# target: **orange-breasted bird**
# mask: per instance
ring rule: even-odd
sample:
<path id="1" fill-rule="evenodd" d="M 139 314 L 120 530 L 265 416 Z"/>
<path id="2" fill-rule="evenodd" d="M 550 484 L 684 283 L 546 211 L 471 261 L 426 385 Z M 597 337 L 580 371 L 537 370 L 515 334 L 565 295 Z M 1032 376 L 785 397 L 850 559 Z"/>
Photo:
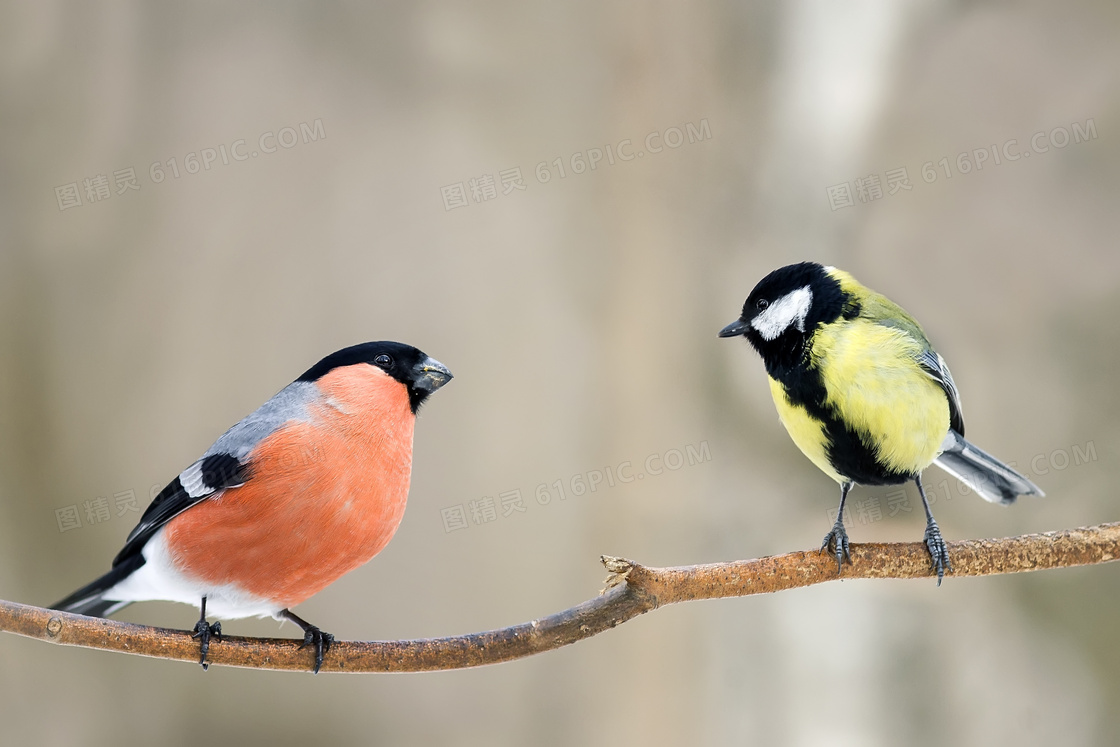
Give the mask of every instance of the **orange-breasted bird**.
<path id="1" fill-rule="evenodd" d="M 349 571 L 367 563 L 387 545 L 403 518 L 410 481 L 415 416 L 426 399 L 453 377 L 448 369 L 416 348 L 401 343 L 381 341 L 355 345 L 328 355 L 223 435 L 155 497 L 105 575 L 51 606 L 60 610 L 104 618 L 136 601 L 162 600 L 201 605 L 194 636 L 200 640 L 200 663 L 206 668 L 211 637 L 221 640 L 221 625 L 207 623 L 207 612 L 221 619 L 270 616 L 295 623 L 304 630 L 304 645 L 315 646 L 314 672 L 318 672 L 334 638 L 289 611 Z"/>

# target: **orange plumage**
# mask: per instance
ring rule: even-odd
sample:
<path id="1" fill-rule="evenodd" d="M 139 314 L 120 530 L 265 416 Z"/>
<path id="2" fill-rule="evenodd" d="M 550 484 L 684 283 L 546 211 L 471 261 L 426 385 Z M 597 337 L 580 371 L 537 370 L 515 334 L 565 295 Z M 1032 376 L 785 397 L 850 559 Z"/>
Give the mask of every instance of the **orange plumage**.
<path id="1" fill-rule="evenodd" d="M 415 417 L 420 404 L 453 377 L 444 366 L 414 347 L 393 342 L 374 342 L 351 346 L 326 357 L 229 430 L 157 495 L 125 542 L 108 573 L 52 606 L 57 609 L 105 617 L 133 602 L 157 599 L 200 604 L 200 618 L 194 630 L 200 641 L 200 661 L 205 669 L 211 637 L 221 639 L 220 623 L 207 623 L 207 606 L 216 617 L 231 618 L 269 615 L 296 623 L 305 631 L 304 642 L 315 646 L 314 672 L 319 670 L 333 637 L 295 615 L 289 609 L 377 555 L 391 539 L 402 519 L 409 490 Z"/>
<path id="2" fill-rule="evenodd" d="M 371 367 L 348 367 L 327 373 L 319 382 L 325 401 L 312 407 L 311 422 L 292 423 L 266 438 L 249 454 L 253 477 L 244 486 L 231 488 L 169 521 L 165 538 L 174 563 L 186 575 L 218 585 L 232 583 L 258 597 L 273 600 L 283 609 L 297 605 L 346 573 L 369 561 L 388 544 L 403 517 L 410 481 L 414 422 L 406 389 L 400 383 Z"/>

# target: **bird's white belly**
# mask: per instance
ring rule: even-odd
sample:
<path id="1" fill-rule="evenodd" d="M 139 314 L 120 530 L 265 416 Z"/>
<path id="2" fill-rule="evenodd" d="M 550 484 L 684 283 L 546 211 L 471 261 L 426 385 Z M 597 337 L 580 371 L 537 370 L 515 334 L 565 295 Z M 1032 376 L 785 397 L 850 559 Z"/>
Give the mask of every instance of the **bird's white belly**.
<path id="1" fill-rule="evenodd" d="M 276 616 L 281 610 L 276 603 L 252 595 L 231 584 L 217 586 L 192 579 L 175 567 L 167 551 L 163 529 L 148 541 L 143 550 L 145 564 L 125 579 L 104 593 L 104 599 L 130 602 L 149 601 L 173 601 L 199 607 L 203 596 L 207 598 L 206 615 L 221 619 Z"/>

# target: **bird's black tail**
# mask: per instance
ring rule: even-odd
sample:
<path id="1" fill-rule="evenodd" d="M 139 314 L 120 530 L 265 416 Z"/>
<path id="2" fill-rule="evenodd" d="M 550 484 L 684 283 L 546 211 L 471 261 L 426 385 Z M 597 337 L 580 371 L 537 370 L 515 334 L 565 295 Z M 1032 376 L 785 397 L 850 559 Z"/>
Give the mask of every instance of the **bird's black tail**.
<path id="1" fill-rule="evenodd" d="M 127 606 L 130 602 L 104 599 L 102 595 L 143 565 L 146 559 L 140 554 L 136 554 L 113 567 L 111 571 L 63 599 L 51 605 L 49 608 L 94 617 L 105 617 Z"/>
<path id="2" fill-rule="evenodd" d="M 1020 495 L 1031 495 L 1044 496 L 1044 492 L 1024 476 L 967 441 L 956 431 L 950 430 L 943 446 L 943 453 L 934 461 L 937 465 L 969 486 L 987 501 L 1006 505 L 1012 503 Z"/>

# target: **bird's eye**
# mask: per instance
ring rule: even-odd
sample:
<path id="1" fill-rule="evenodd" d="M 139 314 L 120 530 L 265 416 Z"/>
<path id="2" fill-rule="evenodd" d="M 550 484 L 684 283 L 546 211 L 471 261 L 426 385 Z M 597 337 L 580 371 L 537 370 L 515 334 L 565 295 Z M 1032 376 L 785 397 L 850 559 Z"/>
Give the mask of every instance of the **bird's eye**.
<path id="1" fill-rule="evenodd" d="M 768 308 L 770 302 L 764 298 L 759 298 L 756 302 L 755 306 L 758 311 L 762 311 Z"/>
<path id="2" fill-rule="evenodd" d="M 385 368 L 392 364 L 392 358 L 388 355 L 382 354 L 377 356 L 374 360 L 374 364 L 380 367 Z"/>

